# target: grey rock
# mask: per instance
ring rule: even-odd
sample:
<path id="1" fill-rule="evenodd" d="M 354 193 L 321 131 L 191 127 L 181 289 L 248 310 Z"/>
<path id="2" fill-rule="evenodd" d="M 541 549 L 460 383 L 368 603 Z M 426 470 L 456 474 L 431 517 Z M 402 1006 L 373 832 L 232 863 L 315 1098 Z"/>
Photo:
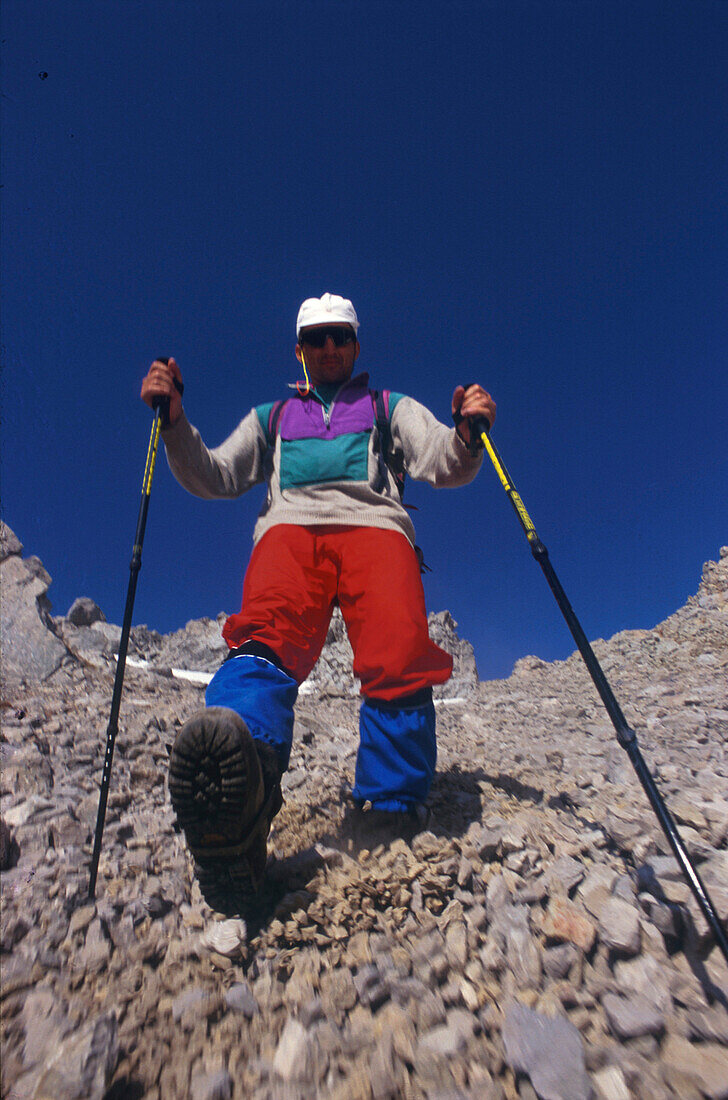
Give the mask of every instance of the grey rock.
<path id="1" fill-rule="evenodd" d="M 190 1082 L 190 1100 L 231 1100 L 233 1092 L 233 1079 L 225 1068 L 212 1073 L 193 1073 Z"/>
<path id="2" fill-rule="evenodd" d="M 23 546 L 15 534 L 4 521 L 0 521 L 0 562 L 13 555 L 21 555 Z"/>
<path id="3" fill-rule="evenodd" d="M 398 1082 L 395 1065 L 393 1037 L 390 1032 L 381 1038 L 368 1062 L 368 1069 L 372 1100 L 388 1100 L 399 1092 Z"/>
<path id="4" fill-rule="evenodd" d="M 2 680 L 7 686 L 23 680 L 35 682 L 47 679 L 69 656 L 67 648 L 53 632 L 50 605 L 47 596 L 50 580 L 44 570 L 42 576 L 33 562 L 30 566 L 16 553 L 10 553 L 0 563 L 0 651 L 2 659 Z"/>
<path id="5" fill-rule="evenodd" d="M 639 995 L 634 995 L 628 999 L 612 994 L 605 994 L 602 1003 L 612 1032 L 620 1039 L 631 1039 L 644 1035 L 660 1035 L 664 1029 L 665 1021 L 663 1013 L 648 999 Z"/>
<path id="6" fill-rule="evenodd" d="M 157 666 L 203 672 L 214 673 L 223 662 L 228 653 L 228 647 L 222 637 L 222 627 L 227 616 L 221 612 L 215 620 L 207 618 L 189 621 L 184 628 L 166 635 L 162 635 L 143 626 L 135 627 L 130 634 L 137 654 Z"/>
<path id="7" fill-rule="evenodd" d="M 64 1035 L 73 1028 L 57 998 L 50 989 L 38 989 L 28 995 L 22 1009 L 22 1019 L 24 1031 L 23 1058 L 24 1066 L 30 1068 L 48 1060 L 57 1049 Z"/>
<path id="8" fill-rule="evenodd" d="M 728 1051 L 714 1043 L 693 1044 L 682 1037 L 670 1035 L 666 1040 L 663 1047 L 663 1056 L 666 1066 L 676 1069 L 690 1082 L 697 1086 L 703 1095 L 711 1100 L 728 1100 Z"/>
<path id="9" fill-rule="evenodd" d="M 305 1080 L 310 1073 L 311 1037 L 309 1033 L 298 1020 L 292 1018 L 287 1021 L 280 1038 L 273 1061 L 273 1067 L 276 1073 L 287 1082 L 297 1078 Z"/>
<path id="10" fill-rule="evenodd" d="M 690 1036 L 698 1040 L 709 1041 L 714 1041 L 728 1047 L 728 1014 L 721 1008 L 695 1008 L 688 1011 L 687 1016 Z"/>
<path id="11" fill-rule="evenodd" d="M 585 873 L 584 865 L 570 856 L 562 856 L 553 863 L 543 875 L 550 892 L 561 892 L 567 894 L 583 880 Z"/>
<path id="12" fill-rule="evenodd" d="M 429 634 L 433 641 L 453 657 L 453 674 L 450 680 L 434 689 L 433 695 L 437 698 L 471 697 L 475 692 L 479 681 L 473 646 L 467 641 L 459 638 L 457 634 L 457 624 L 448 610 L 429 614 L 428 621 Z"/>
<path id="13" fill-rule="evenodd" d="M 9 826 L 3 817 L 0 817 L 0 871 L 5 871 L 11 868 L 17 860 L 19 853 L 19 847 L 13 835 Z"/>
<path id="14" fill-rule="evenodd" d="M 519 918 L 508 923 L 505 933 L 505 945 L 507 965 L 518 988 L 537 988 L 540 982 L 542 969 L 541 960 L 541 953 L 538 943 L 529 931 L 527 916 L 519 907 L 513 907 L 511 912 L 519 914 Z"/>
<path id="15" fill-rule="evenodd" d="M 624 1074 L 619 1066 L 610 1064 L 592 1075 L 598 1100 L 631 1100 L 632 1095 L 626 1081 Z"/>
<path id="16" fill-rule="evenodd" d="M 194 987 L 179 994 L 175 999 L 172 1005 L 173 1020 L 180 1022 L 186 1018 L 199 1019 L 208 1017 L 214 1010 L 216 1005 L 216 997 L 210 990 L 204 987 Z"/>
<path id="17" fill-rule="evenodd" d="M 471 1013 L 462 1009 L 455 1008 L 448 1011 L 446 1023 L 428 1030 L 420 1039 L 420 1047 L 430 1052 L 447 1056 L 453 1056 L 463 1051 L 474 1032 L 475 1026 L 475 1019 Z"/>
<path id="18" fill-rule="evenodd" d="M 636 955 L 640 949 L 640 915 L 635 906 L 617 897 L 611 897 L 601 909 L 598 923 L 599 937 L 608 947 L 626 955 Z"/>
<path id="19" fill-rule="evenodd" d="M 661 1010 L 667 1011 L 673 1006 L 664 967 L 654 956 L 644 955 L 635 959 L 615 963 L 614 974 L 619 990 L 631 996 L 635 994 L 642 995 Z"/>
<path id="20" fill-rule="evenodd" d="M 44 1100 L 48 1097 L 58 1100 L 101 1100 L 106 1092 L 118 1060 L 119 1052 L 118 1029 L 115 1016 L 109 1012 L 84 1025 L 77 1031 L 60 1040 L 54 1050 L 46 1053 L 43 1071 L 39 1078 L 33 1094 L 33 1100 Z"/>
<path id="21" fill-rule="evenodd" d="M 542 963 L 544 972 L 550 977 L 557 980 L 565 978 L 578 956 L 578 952 L 573 944 L 565 943 L 544 950 L 542 954 Z"/>
<path id="22" fill-rule="evenodd" d="M 502 1036 L 507 1062 L 516 1072 L 527 1073 L 541 1100 L 589 1100 L 592 1092 L 586 1069 L 582 1041 L 578 1031 L 570 1022 L 562 1018 L 550 1019 L 520 1004 L 514 1004 L 506 1012 L 502 1030 Z"/>
<path id="23" fill-rule="evenodd" d="M 430 1052 L 448 1057 L 452 1057 L 462 1052 L 467 1044 L 467 1038 L 460 1029 L 446 1025 L 442 1025 L 425 1032 L 420 1041 L 420 1048 Z"/>
<path id="24" fill-rule="evenodd" d="M 74 601 L 69 610 L 66 617 L 71 624 L 78 627 L 85 626 L 90 626 L 95 623 L 101 621 L 106 621 L 105 615 L 96 603 L 88 597 L 79 597 Z"/>
<path id="25" fill-rule="evenodd" d="M 239 982 L 230 987 L 224 994 L 225 1003 L 230 1010 L 241 1013 L 247 1018 L 250 1019 L 259 1012 L 258 1006 L 251 989 L 247 982 Z"/>

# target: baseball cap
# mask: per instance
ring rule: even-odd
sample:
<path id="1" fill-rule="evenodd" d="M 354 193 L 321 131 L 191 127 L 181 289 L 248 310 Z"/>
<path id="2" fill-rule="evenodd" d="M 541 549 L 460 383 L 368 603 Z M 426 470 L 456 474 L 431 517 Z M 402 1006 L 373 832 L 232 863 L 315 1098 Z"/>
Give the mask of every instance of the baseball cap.
<path id="1" fill-rule="evenodd" d="M 308 298 L 302 304 L 299 310 L 296 326 L 297 339 L 303 328 L 328 323 L 341 323 L 351 325 L 356 333 L 359 327 L 359 322 L 351 301 L 340 296 L 326 292 L 319 298 Z"/>

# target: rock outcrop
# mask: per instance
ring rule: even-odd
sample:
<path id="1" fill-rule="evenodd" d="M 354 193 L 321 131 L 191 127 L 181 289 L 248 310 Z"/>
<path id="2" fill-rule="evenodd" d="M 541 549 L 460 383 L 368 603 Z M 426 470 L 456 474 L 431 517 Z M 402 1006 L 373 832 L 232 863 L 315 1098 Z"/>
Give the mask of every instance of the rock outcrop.
<path id="1" fill-rule="evenodd" d="M 283 809 L 273 823 L 267 880 L 255 910 L 211 909 L 193 878 L 191 860 L 175 827 L 165 784 L 168 746 L 180 724 L 202 704 L 202 688 L 143 668 L 128 668 L 96 898 L 88 900 L 88 869 L 113 671 L 78 661 L 63 664 L 41 682 L 18 682 L 6 691 L 2 716 L 2 809 L 17 854 L 3 875 L 1 940 L 3 1096 L 225 1097 L 261 1100 L 408 1098 L 612 1100 L 717 1100 L 728 1096 L 728 971 L 577 654 L 559 663 L 524 657 L 508 679 L 478 684 L 470 699 L 438 700 L 439 766 L 430 798 L 432 823 L 410 842 L 369 837 L 348 796 L 357 752 L 357 702 L 346 686 L 300 696 Z M 724 921 L 728 911 L 728 547 L 685 607 L 652 630 L 626 631 L 594 647 L 666 802 Z"/>
<path id="2" fill-rule="evenodd" d="M 184 628 L 168 634 L 162 634 L 143 625 L 133 627 L 130 633 L 129 658 L 144 661 L 151 670 L 168 674 L 172 669 L 211 675 L 218 669 L 229 652 L 220 632 L 227 616 L 223 611 L 215 619 L 205 618 L 188 622 Z M 89 598 L 76 599 L 66 616 L 53 619 L 51 626 L 73 655 L 86 664 L 100 668 L 113 668 L 122 628 L 107 622 L 103 611 Z M 359 694 L 359 685 L 352 672 L 353 654 L 342 615 L 338 607 L 334 611 L 322 654 L 302 688 L 303 694 L 318 693 L 349 696 Z M 477 691 L 478 675 L 472 644 L 457 636 L 457 624 L 447 610 L 430 614 L 428 621 L 430 634 L 434 641 L 454 657 L 453 675 L 447 683 L 434 689 L 435 698 L 471 697 Z"/>
<path id="3" fill-rule="evenodd" d="M 37 557 L 21 558 L 23 546 L 5 522 L 0 523 L 0 672 L 3 683 L 10 684 L 23 680 L 42 681 L 56 671 L 69 656 L 66 646 L 55 634 L 47 592 L 52 580 Z"/>

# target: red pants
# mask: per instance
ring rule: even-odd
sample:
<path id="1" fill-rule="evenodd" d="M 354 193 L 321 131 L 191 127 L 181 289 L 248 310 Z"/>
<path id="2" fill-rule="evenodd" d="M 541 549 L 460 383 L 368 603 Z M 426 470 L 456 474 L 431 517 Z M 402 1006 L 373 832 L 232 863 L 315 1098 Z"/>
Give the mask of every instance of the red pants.
<path id="1" fill-rule="evenodd" d="M 338 600 L 354 653 L 353 671 L 361 682 L 361 694 L 377 699 L 393 700 L 447 680 L 452 672 L 452 658 L 429 639 L 423 590 L 417 558 L 407 538 L 399 532 L 370 527 L 277 525 L 269 530 L 254 548 L 244 582 L 241 612 L 227 619 L 222 634 L 231 649 L 253 639 L 268 646 L 299 684 L 309 675 L 323 647 L 334 606 Z"/>

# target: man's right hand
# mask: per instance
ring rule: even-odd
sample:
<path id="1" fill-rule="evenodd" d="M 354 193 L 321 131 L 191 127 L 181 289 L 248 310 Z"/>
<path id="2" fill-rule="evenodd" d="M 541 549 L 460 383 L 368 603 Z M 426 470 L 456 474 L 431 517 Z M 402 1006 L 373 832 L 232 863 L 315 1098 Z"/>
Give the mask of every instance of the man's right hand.
<path id="1" fill-rule="evenodd" d="M 171 357 L 167 364 L 155 359 L 142 383 L 141 392 L 141 399 L 151 408 L 155 397 L 169 398 L 169 426 L 174 425 L 180 417 L 182 412 L 182 398 L 175 384 L 175 378 L 180 384 L 182 380 L 181 372 L 175 360 Z"/>

